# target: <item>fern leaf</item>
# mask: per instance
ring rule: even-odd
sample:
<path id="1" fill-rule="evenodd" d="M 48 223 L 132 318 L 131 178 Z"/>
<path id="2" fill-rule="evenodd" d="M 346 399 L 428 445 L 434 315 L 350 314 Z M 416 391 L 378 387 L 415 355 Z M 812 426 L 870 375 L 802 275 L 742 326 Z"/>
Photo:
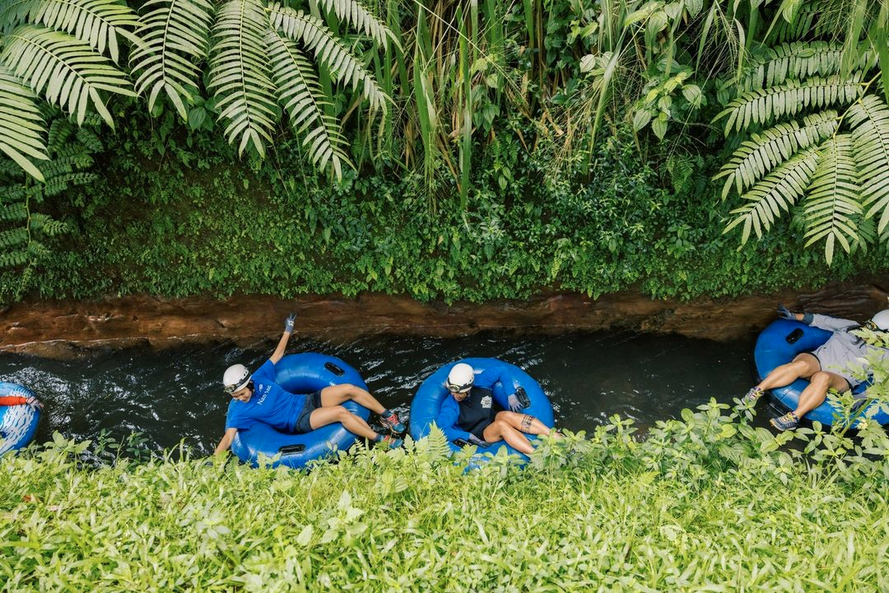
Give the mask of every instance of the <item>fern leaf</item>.
<path id="1" fill-rule="evenodd" d="M 344 150 L 346 143 L 335 119 L 325 114 L 325 104 L 320 98 L 325 97 L 311 64 L 294 42 L 284 37 L 276 30 L 270 30 L 267 37 L 274 81 L 277 86 L 279 100 L 290 117 L 290 122 L 297 134 L 305 135 L 303 144 L 308 150 L 312 162 L 322 170 L 330 164 L 338 180 L 342 178 L 342 166 L 349 162 Z"/>
<path id="2" fill-rule="evenodd" d="M 739 194 L 760 180 L 764 175 L 802 149 L 818 144 L 823 140 L 833 135 L 839 124 L 836 111 L 829 110 L 804 118 L 802 127 L 795 121 L 778 125 L 759 134 L 755 133 L 735 151 L 730 161 L 724 165 L 714 179 L 726 177 L 721 199 L 726 198 L 732 187 L 736 188 Z"/>
<path id="3" fill-rule="evenodd" d="M 769 230 L 771 226 L 781 215 L 782 211 L 787 212 L 805 192 L 810 180 L 816 169 L 818 161 L 818 151 L 816 146 L 797 153 L 759 181 L 742 197 L 747 203 L 731 212 L 735 217 L 722 232 L 726 233 L 743 224 L 741 242 L 745 244 L 749 238 L 752 230 L 760 239 L 764 230 Z"/>
<path id="4" fill-rule="evenodd" d="M 8 35 L 8 43 L 1 58 L 13 72 L 17 76 L 27 83 L 33 91 L 44 96 L 49 103 L 60 106 L 76 116 L 78 124 L 83 123 L 90 105 L 100 114 L 105 122 L 113 128 L 113 120 L 99 92 L 103 91 L 128 96 L 135 96 L 126 75 L 115 67 L 108 59 L 96 53 L 86 44 L 64 33 L 23 25 Z"/>
<path id="5" fill-rule="evenodd" d="M 29 174 L 41 181 L 45 178 L 31 160 L 48 160 L 47 148 L 43 138 L 45 123 L 38 106 L 35 95 L 8 69 L 0 62 L 0 151 L 8 157 Z"/>
<path id="6" fill-rule="evenodd" d="M 876 95 L 868 95 L 849 109 L 849 122 L 853 127 L 852 132 L 863 194 L 863 207 L 869 208 L 866 215 L 870 219 L 882 211 L 876 231 L 881 234 L 889 228 L 889 107 Z"/>
<path id="7" fill-rule="evenodd" d="M 14 250 L 0 251 L 0 268 L 8 268 L 20 266 L 27 262 L 29 258 L 29 252 L 25 249 L 12 249 Z"/>
<path id="8" fill-rule="evenodd" d="M 0 31 L 7 33 L 25 22 L 32 22 L 36 13 L 40 6 L 40 0 L 0 0 Z"/>
<path id="9" fill-rule="evenodd" d="M 384 50 L 389 48 L 387 43 L 391 40 L 397 47 L 399 44 L 397 38 L 389 28 L 385 25 L 372 13 L 363 6 L 356 0 L 320 0 L 320 4 L 329 13 L 334 13 L 339 21 L 350 24 L 353 28 L 364 33 L 378 43 Z"/>
<path id="10" fill-rule="evenodd" d="M 378 86 L 370 73 L 331 32 L 320 19 L 275 3 L 270 9 L 271 26 L 282 31 L 289 39 L 302 43 L 314 53 L 315 57 L 329 69 L 333 79 L 344 84 L 351 84 L 354 90 L 362 85 L 362 95 L 368 100 L 371 110 L 380 109 L 382 113 L 386 114 L 388 97 Z"/>
<path id="11" fill-rule="evenodd" d="M 7 222 L 18 222 L 26 220 L 29 212 L 23 203 L 15 203 L 0 207 L 0 221 Z"/>
<path id="12" fill-rule="evenodd" d="M 0 232 L 0 246 L 4 249 L 8 249 L 12 247 L 16 247 L 27 243 L 29 238 L 27 228 L 16 228 L 6 231 Z"/>
<path id="13" fill-rule="evenodd" d="M 765 49 L 761 54 L 751 56 L 744 75 L 738 85 L 741 92 L 745 92 L 784 83 L 788 79 L 802 79 L 814 76 L 826 77 L 840 72 L 844 49 L 842 44 L 822 41 L 798 42 Z M 877 61 L 876 53 L 870 50 L 867 45 L 861 44 L 858 70 L 867 70 L 873 67 Z"/>
<path id="14" fill-rule="evenodd" d="M 137 16 L 129 7 L 114 0 L 42 0 L 31 22 L 35 24 L 40 23 L 48 28 L 67 32 L 99 52 L 103 54 L 107 48 L 112 60 L 117 64 L 119 57 L 118 35 L 135 42 L 136 38 L 126 29 L 133 28 L 138 24 Z"/>
<path id="15" fill-rule="evenodd" d="M 863 212 L 859 197 L 861 192 L 853 147 L 853 137 L 849 134 L 840 134 L 824 143 L 817 170 L 809 188 L 805 211 L 807 247 L 821 240 L 825 240 L 825 257 L 829 266 L 832 262 L 836 242 L 840 244 L 846 252 L 850 252 L 850 244 L 859 240 L 855 218 Z"/>
<path id="16" fill-rule="evenodd" d="M 269 25 L 268 18 L 257 0 L 229 0 L 219 8 L 217 21 L 212 32 L 216 41 L 212 50 L 209 88 L 215 89 L 215 95 L 221 98 L 217 106 L 220 112 L 220 118 L 229 120 L 225 133 L 229 142 L 233 143 L 240 137 L 239 148 L 240 155 L 251 144 L 261 157 L 265 154 L 265 142 L 272 143 L 271 133 L 277 117 L 273 83 L 271 79 L 265 38 Z"/>
<path id="17" fill-rule="evenodd" d="M 141 95 L 147 93 L 149 109 L 153 110 L 158 97 L 162 91 L 167 95 L 182 118 L 187 119 L 186 103 L 193 103 L 201 72 L 197 64 L 206 59 L 209 48 L 209 35 L 213 6 L 208 0 L 151 0 L 144 5 L 136 33 L 143 43 L 136 47 L 130 58 L 133 75 L 138 77 L 135 84 L 136 92 Z"/>
<path id="18" fill-rule="evenodd" d="M 733 128 L 737 131 L 748 128 L 752 125 L 768 125 L 771 121 L 787 116 L 792 116 L 806 108 L 822 108 L 837 104 L 846 105 L 856 100 L 859 94 L 859 76 L 844 79 L 835 76 L 827 78 L 813 77 L 801 82 L 790 79 L 784 84 L 764 89 L 760 89 L 744 93 L 735 99 L 719 114 L 714 118 L 714 122 L 726 117 L 725 134 L 729 134 Z"/>

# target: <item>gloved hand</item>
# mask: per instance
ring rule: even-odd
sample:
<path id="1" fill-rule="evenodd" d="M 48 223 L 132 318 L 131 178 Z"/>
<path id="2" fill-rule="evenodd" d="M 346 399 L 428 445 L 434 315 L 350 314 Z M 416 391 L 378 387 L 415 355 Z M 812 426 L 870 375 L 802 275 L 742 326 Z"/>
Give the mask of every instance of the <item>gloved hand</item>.
<path id="1" fill-rule="evenodd" d="M 284 331 L 288 333 L 292 333 L 294 328 L 295 320 L 297 315 L 295 313 L 291 313 L 285 321 L 285 326 Z"/>
<path id="2" fill-rule="evenodd" d="M 513 412 L 517 412 L 525 408 L 520 402 L 518 397 L 515 393 L 508 396 L 507 400 L 508 402 L 509 410 Z"/>
<path id="3" fill-rule="evenodd" d="M 34 396 L 27 396 L 25 403 L 29 406 L 36 411 L 42 411 L 44 407 L 42 403 Z"/>
<path id="4" fill-rule="evenodd" d="M 490 446 L 490 443 L 480 439 L 474 435 L 470 434 L 468 439 L 470 443 L 477 446 L 482 448 L 486 448 Z"/>
<path id="5" fill-rule="evenodd" d="M 777 314 L 779 318 L 789 320 L 795 320 L 796 318 L 794 314 L 783 304 L 779 304 L 777 308 Z"/>

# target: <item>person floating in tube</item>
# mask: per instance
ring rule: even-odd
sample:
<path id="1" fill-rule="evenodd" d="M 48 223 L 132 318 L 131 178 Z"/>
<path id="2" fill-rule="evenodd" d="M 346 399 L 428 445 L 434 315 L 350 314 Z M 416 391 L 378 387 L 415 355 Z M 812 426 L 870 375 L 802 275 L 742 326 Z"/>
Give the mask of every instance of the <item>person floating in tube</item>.
<path id="1" fill-rule="evenodd" d="M 225 372 L 223 378 L 224 391 L 231 396 L 226 418 L 225 433 L 215 450 L 215 454 L 221 454 L 230 448 L 238 430 L 245 430 L 260 422 L 265 423 L 283 432 L 301 434 L 339 421 L 350 432 L 360 437 L 392 447 L 401 446 L 402 440 L 393 436 L 404 432 L 405 428 L 395 413 L 387 409 L 366 390 L 351 384 L 329 386 L 310 394 L 294 394 L 283 389 L 275 380 L 275 366 L 282 358 L 294 327 L 295 315 L 286 318 L 284 332 L 270 359 L 251 375 L 247 367 L 241 364 L 232 365 Z M 341 405 L 350 400 L 380 415 L 380 421 L 394 434 L 385 436 L 377 433 L 361 418 L 352 413 Z"/>
<path id="2" fill-rule="evenodd" d="M 799 378 L 809 379 L 809 384 L 800 395 L 796 409 L 780 417 L 771 419 L 770 424 L 781 431 L 797 428 L 800 418 L 823 403 L 830 388 L 843 392 L 853 389 L 862 382 L 852 376 L 847 369 L 851 363 L 855 363 L 873 349 L 885 351 L 884 358 L 889 362 L 889 350 L 870 345 L 849 331 L 862 327 L 858 322 L 817 314 L 792 312 L 783 305 L 778 305 L 778 316 L 783 319 L 800 321 L 810 326 L 833 332 L 830 338 L 814 352 L 798 354 L 791 362 L 778 366 L 741 398 L 745 403 L 757 401 L 767 390 L 789 385 Z M 889 332 L 889 308 L 877 314 L 863 326 L 876 332 Z"/>
<path id="3" fill-rule="evenodd" d="M 519 412 L 529 404 L 520 400 L 519 394 L 515 393 L 508 396 L 509 411 L 494 412 L 492 387 L 501 379 L 498 369 L 488 369 L 476 376 L 473 367 L 465 363 L 458 363 L 450 370 L 445 385 L 451 396 L 444 399 L 436 423 L 450 441 L 455 442 L 462 440 L 480 447 L 485 447 L 502 440 L 521 453 L 530 454 L 534 449 L 525 434 L 559 436 L 538 419 Z"/>

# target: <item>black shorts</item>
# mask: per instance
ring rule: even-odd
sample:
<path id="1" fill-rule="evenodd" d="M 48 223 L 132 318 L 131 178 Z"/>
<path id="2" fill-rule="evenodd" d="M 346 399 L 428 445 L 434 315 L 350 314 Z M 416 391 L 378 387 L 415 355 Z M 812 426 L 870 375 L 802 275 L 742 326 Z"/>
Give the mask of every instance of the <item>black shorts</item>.
<path id="1" fill-rule="evenodd" d="M 295 423 L 293 431 L 296 434 L 301 434 L 309 432 L 313 430 L 310 423 L 310 417 L 312 412 L 321 406 L 321 390 L 306 395 L 304 406 Z"/>

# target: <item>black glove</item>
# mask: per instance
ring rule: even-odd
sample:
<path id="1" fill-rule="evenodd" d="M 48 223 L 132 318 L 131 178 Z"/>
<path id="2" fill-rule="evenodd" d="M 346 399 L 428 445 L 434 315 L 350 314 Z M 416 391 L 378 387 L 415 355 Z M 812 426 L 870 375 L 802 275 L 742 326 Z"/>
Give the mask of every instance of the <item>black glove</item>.
<path id="1" fill-rule="evenodd" d="M 796 320 L 795 314 L 788 309 L 785 305 L 779 304 L 777 308 L 777 314 L 779 318 L 789 320 Z"/>
<path id="2" fill-rule="evenodd" d="M 482 448 L 486 448 L 490 446 L 490 443 L 480 439 L 474 435 L 470 434 L 469 439 L 468 439 L 470 443 L 477 446 Z"/>

